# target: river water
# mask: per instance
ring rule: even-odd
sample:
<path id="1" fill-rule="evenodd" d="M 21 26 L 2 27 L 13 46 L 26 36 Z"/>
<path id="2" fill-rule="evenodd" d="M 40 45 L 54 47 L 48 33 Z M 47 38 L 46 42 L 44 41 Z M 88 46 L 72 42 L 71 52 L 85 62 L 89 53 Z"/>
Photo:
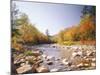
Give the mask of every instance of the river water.
<path id="1" fill-rule="evenodd" d="M 40 45 L 33 46 L 30 48 L 36 49 L 34 48 L 38 49 L 43 52 L 43 55 L 47 57 L 44 59 L 43 58 L 43 63 L 39 64 L 42 65 L 44 65 L 48 67 L 50 70 L 55 69 L 61 71 L 67 71 L 72 70 L 72 68 L 63 64 L 62 65 L 62 60 L 65 59 L 70 60 L 70 59 L 72 56 L 73 51 L 76 50 L 77 50 L 77 47 L 80 51 L 82 47 L 87 50 L 90 49 L 91 50 L 95 50 L 95 46 L 88 46 L 84 45 L 80 46 L 82 45 L 75 46 L 77 45 L 73 46 L 67 46 L 55 44 L 44 44 Z M 48 57 L 51 58 L 53 58 L 49 60 L 53 62 L 53 64 L 52 65 L 48 65 L 47 63 L 48 61 Z"/>
<path id="2" fill-rule="evenodd" d="M 61 63 L 63 62 L 61 62 L 64 58 L 69 59 L 70 59 L 70 58 L 72 54 L 72 50 L 67 48 L 67 45 L 66 47 L 64 46 L 60 47 L 59 45 L 55 44 L 46 44 L 42 45 L 34 46 L 32 47 L 40 50 L 44 53 L 42 54 L 45 55 L 48 57 L 52 57 L 51 61 L 54 63 L 51 65 L 47 65 L 47 61 L 48 62 L 45 58 L 42 64 L 41 62 L 41 66 L 42 65 L 48 66 L 50 70 L 53 69 L 57 69 L 61 71 L 64 71 L 69 70 L 69 67 L 66 66 Z"/>

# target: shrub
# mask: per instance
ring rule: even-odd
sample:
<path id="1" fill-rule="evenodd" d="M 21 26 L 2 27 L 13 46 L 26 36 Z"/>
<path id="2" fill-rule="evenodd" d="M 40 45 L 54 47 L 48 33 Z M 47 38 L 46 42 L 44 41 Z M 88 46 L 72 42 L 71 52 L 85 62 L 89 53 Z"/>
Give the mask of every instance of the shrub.
<path id="1" fill-rule="evenodd" d="M 31 55 L 33 55 L 32 51 L 25 51 L 24 53 L 26 56 Z"/>
<path id="2" fill-rule="evenodd" d="M 80 43 L 77 41 L 78 42 L 74 41 L 66 41 L 62 43 L 65 45 L 70 45 L 68 46 L 72 45 L 76 45 Z"/>

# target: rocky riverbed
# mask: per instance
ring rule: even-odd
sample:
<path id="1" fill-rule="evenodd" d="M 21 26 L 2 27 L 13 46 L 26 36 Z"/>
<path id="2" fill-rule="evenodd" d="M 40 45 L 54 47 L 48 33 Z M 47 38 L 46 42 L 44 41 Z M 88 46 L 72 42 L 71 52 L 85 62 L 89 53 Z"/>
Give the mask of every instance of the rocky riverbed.
<path id="1" fill-rule="evenodd" d="M 82 70 L 86 70 L 95 69 L 96 67 L 96 50 L 95 46 L 91 45 L 79 45 L 67 46 L 61 45 L 63 46 L 56 44 L 46 44 L 46 45 L 30 46 L 25 46 L 25 51 L 20 53 L 16 52 L 14 52 L 12 56 L 13 58 L 12 64 L 13 66 L 13 72 L 21 74 L 28 73 L 36 73 L 53 72 L 58 72 L 67 71 Z"/>

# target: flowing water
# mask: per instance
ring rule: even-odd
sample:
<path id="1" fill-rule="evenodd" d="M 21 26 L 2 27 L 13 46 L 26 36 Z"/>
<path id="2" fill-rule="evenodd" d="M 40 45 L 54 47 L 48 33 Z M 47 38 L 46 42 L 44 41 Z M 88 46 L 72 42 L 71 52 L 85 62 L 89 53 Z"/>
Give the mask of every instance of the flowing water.
<path id="1" fill-rule="evenodd" d="M 70 69 L 65 67 L 68 67 L 64 65 L 63 65 L 61 61 L 63 61 L 61 60 L 65 58 L 68 59 L 71 57 L 72 51 L 71 49 L 67 49 L 67 45 L 66 47 L 60 47 L 59 45 L 53 44 L 44 44 L 46 45 L 41 45 L 35 46 L 32 48 L 36 48 L 42 51 L 44 56 L 45 55 L 48 57 L 52 57 L 51 61 L 54 63 L 51 65 L 47 65 L 47 61 L 48 62 L 45 58 L 42 64 L 40 65 L 45 65 L 49 67 L 49 69 L 59 69 L 61 71 L 65 71 Z"/>

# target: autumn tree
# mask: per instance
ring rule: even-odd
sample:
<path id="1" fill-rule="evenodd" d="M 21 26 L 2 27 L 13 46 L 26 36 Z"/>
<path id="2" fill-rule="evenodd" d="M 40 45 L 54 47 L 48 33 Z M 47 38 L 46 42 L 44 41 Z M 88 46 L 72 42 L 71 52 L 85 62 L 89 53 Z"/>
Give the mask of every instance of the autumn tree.
<path id="1" fill-rule="evenodd" d="M 84 40 L 85 41 L 90 41 L 88 40 L 92 41 L 95 40 L 96 34 L 96 30 L 95 17 L 96 17 L 95 10 L 96 10 L 95 6 L 84 6 L 83 11 L 82 9 L 82 14 L 81 19 L 79 23 L 79 24 L 73 26 L 68 28 L 66 28 L 62 31 L 59 32 L 58 37 L 59 37 L 58 40 L 61 44 L 62 43 L 68 41 L 80 41 Z"/>
<path id="2" fill-rule="evenodd" d="M 96 32 L 95 18 L 95 7 L 93 6 L 94 7 L 89 7 L 85 6 L 83 9 L 82 14 L 83 12 L 83 16 L 80 23 L 80 29 L 79 27 L 80 36 L 81 40 L 95 40 Z"/>

